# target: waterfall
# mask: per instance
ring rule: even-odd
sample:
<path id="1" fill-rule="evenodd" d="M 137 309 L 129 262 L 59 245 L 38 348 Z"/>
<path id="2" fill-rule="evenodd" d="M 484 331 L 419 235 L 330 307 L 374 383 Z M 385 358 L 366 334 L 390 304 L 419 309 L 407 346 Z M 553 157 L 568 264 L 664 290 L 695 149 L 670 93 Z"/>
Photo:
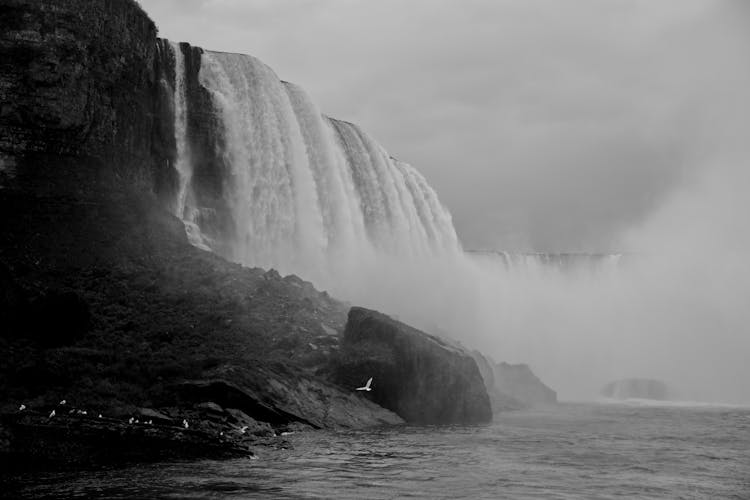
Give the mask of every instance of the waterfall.
<path id="1" fill-rule="evenodd" d="M 281 80 L 269 67 L 251 56 L 206 51 L 201 58 L 200 85 L 210 94 L 218 119 L 218 155 L 227 172 L 224 181 L 224 194 L 231 218 L 232 232 L 227 244 L 229 258 L 248 265 L 276 268 L 285 273 L 297 273 L 325 286 L 336 286 L 340 280 L 335 276 L 380 256 L 414 258 L 459 251 L 459 244 L 450 216 L 424 178 L 412 167 L 391 157 L 377 142 L 355 125 L 324 116 L 301 88 Z"/>
<path id="2" fill-rule="evenodd" d="M 173 213 L 183 221 L 188 239 L 193 245 L 206 250 L 211 250 L 201 232 L 200 228 L 195 221 L 197 210 L 192 203 L 188 203 L 193 175 L 193 168 L 187 131 L 188 127 L 188 103 L 184 55 L 179 44 L 174 42 L 169 43 L 174 59 L 174 71 L 175 75 L 173 93 L 174 129 L 176 151 L 175 152 L 175 169 L 178 175 L 178 188 L 174 203 Z"/>
<path id="3" fill-rule="evenodd" d="M 521 276 L 525 279 L 549 279 L 555 275 L 562 276 L 582 275 L 593 277 L 615 273 L 624 262 L 622 254 L 562 253 L 515 253 L 499 251 L 469 251 L 469 255 L 473 258 L 486 263 L 488 267 L 500 268 L 505 273 L 517 276 Z"/>
<path id="4" fill-rule="evenodd" d="M 192 175 L 192 171 L 187 134 L 187 92 L 185 82 L 185 73 L 184 56 L 178 43 L 171 42 L 170 44 L 175 61 L 174 66 L 175 79 L 173 92 L 174 96 L 174 122 L 176 153 L 175 162 L 175 168 L 178 174 L 178 190 L 175 202 L 174 214 L 181 218 L 185 219 L 186 200 L 188 188 Z"/>

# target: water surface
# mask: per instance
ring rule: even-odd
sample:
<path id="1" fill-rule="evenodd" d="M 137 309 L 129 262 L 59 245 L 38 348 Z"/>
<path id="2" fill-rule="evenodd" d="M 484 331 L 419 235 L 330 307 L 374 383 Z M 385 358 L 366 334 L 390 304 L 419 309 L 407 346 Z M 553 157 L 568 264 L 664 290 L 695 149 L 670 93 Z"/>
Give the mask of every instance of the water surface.
<path id="1" fill-rule="evenodd" d="M 289 450 L 259 449 L 259 459 L 158 464 L 95 471 L 24 474 L 14 477 L 4 492 L 15 498 L 259 498 L 468 498 L 567 498 L 750 498 L 750 408 L 629 404 L 564 404 L 553 410 L 504 413 L 488 426 L 405 427 L 365 431 L 315 432 L 287 436 L 294 448 Z"/>

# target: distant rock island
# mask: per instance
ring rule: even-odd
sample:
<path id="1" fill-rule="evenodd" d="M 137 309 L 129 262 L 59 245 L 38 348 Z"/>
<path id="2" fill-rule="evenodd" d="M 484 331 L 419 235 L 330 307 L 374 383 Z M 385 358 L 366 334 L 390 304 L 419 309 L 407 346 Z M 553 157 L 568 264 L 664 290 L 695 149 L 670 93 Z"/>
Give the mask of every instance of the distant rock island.
<path id="1" fill-rule="evenodd" d="M 601 395 L 608 398 L 617 399 L 629 399 L 633 398 L 657 400 L 669 400 L 673 395 L 667 384 L 660 380 L 644 378 L 628 378 L 610 382 L 601 389 Z"/>

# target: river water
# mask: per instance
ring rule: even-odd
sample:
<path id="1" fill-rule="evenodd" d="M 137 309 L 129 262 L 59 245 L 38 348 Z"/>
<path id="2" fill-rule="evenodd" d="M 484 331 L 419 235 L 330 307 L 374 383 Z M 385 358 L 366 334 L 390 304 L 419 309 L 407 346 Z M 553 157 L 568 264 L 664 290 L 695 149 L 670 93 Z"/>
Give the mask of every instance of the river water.
<path id="1" fill-rule="evenodd" d="M 17 475 L 0 493 L 15 498 L 236 498 L 347 498 L 387 499 L 394 498 L 510 498 L 514 499 L 643 498 L 723 498 L 750 499 L 750 408 L 689 405 L 653 405 L 635 401 L 627 404 L 562 404 L 555 409 L 504 413 L 490 425 L 476 426 L 405 427 L 362 431 L 300 433 L 286 437 L 292 449 L 260 449 L 256 460 L 207 461 L 159 464 L 81 472 L 51 472 Z"/>

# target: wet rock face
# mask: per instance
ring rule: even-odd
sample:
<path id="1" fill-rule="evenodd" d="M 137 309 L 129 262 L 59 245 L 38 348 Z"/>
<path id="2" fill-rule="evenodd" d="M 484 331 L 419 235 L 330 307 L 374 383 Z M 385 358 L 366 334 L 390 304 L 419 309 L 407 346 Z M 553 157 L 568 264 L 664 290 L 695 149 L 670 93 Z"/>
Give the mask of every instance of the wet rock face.
<path id="1" fill-rule="evenodd" d="M 156 28 L 153 23 L 133 0 L 58 0 L 51 2 L 28 0 L 1 0 L 0 6 L 0 187 L 27 187 L 59 191 L 67 188 L 73 192 L 83 180 L 89 185 L 107 170 L 106 176 L 152 188 L 160 170 L 169 166 L 166 159 L 152 156 L 160 149 L 154 146 L 156 121 L 160 118 L 154 112 L 158 83 L 155 77 Z"/>
<path id="2" fill-rule="evenodd" d="M 408 326 L 380 313 L 362 308 L 355 307 L 350 310 L 342 344 L 342 351 L 335 371 L 338 382 L 354 391 L 358 387 L 364 385 L 369 377 L 373 377 L 372 391 L 358 393 L 363 397 L 393 411 L 410 423 L 428 424 L 477 423 L 491 420 L 492 414 L 489 398 L 476 363 L 467 353 L 432 336 Z"/>

